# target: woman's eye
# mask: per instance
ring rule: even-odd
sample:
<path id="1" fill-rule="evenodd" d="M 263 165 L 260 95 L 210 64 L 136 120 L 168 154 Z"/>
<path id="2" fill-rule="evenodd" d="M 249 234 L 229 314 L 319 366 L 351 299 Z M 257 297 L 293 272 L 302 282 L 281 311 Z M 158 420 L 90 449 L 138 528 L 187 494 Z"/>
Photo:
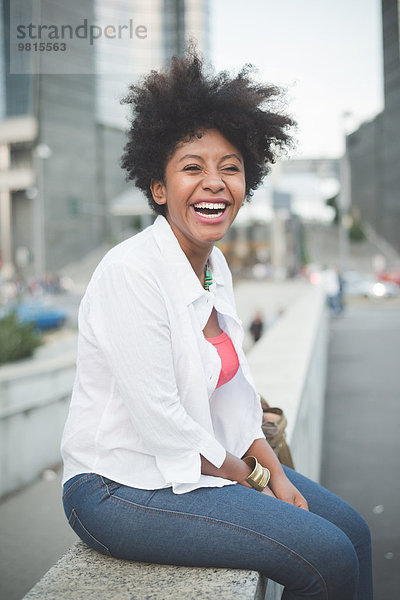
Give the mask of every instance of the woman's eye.
<path id="1" fill-rule="evenodd" d="M 238 166 L 232 165 L 230 166 L 223 167 L 223 170 L 228 171 L 238 172 L 239 170 Z"/>
<path id="2" fill-rule="evenodd" d="M 197 165 L 188 165 L 184 167 L 184 171 L 196 171 L 200 170 L 200 167 Z"/>

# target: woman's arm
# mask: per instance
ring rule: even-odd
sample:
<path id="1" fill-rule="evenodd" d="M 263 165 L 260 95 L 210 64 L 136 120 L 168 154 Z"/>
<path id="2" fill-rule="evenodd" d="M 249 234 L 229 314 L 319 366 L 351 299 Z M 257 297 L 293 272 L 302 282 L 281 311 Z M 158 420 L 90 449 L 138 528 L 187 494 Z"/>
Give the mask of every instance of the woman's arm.
<path id="1" fill-rule="evenodd" d="M 252 456 L 256 457 L 259 463 L 270 470 L 271 476 L 268 487 L 272 490 L 276 497 L 282 500 L 304 509 L 308 510 L 308 505 L 306 500 L 293 484 L 288 479 L 275 453 L 265 438 L 259 438 L 254 441 L 247 451 L 244 456 Z"/>
<path id="2" fill-rule="evenodd" d="M 270 482 L 263 493 L 273 496 L 302 508 L 308 510 L 307 502 L 297 489 L 287 478 L 280 463 L 271 447 L 265 439 L 260 438 L 254 441 L 244 456 L 254 456 L 262 466 L 266 467 L 270 470 L 271 476 Z M 221 467 L 217 468 L 201 455 L 201 472 L 205 474 L 229 479 L 247 487 L 251 487 L 246 480 L 253 469 L 242 460 L 227 452 L 225 460 Z"/>
<path id="3" fill-rule="evenodd" d="M 285 476 L 282 466 L 272 448 L 265 438 L 260 438 L 255 440 L 243 456 L 255 456 L 260 464 L 265 467 L 268 468 L 271 474 L 271 480 L 281 476 Z"/>
<path id="4" fill-rule="evenodd" d="M 306 500 L 293 484 L 289 480 L 286 476 L 281 464 L 271 447 L 265 439 L 259 438 L 254 441 L 247 451 L 244 456 L 252 456 L 256 457 L 259 463 L 270 470 L 271 476 L 269 484 L 263 493 L 270 495 L 304 509 L 308 511 L 308 505 Z M 247 487 L 251 487 L 246 480 L 253 469 L 242 460 L 227 452 L 224 462 L 219 469 L 201 455 L 201 472 L 205 474 L 229 479 Z"/>
<path id="5" fill-rule="evenodd" d="M 222 465 L 218 468 L 208 461 L 205 457 L 201 455 L 201 472 L 204 474 L 219 477 L 233 481 L 235 481 L 247 487 L 251 487 L 246 481 L 246 479 L 250 474 L 252 470 L 243 460 L 227 452 L 226 457 Z"/>

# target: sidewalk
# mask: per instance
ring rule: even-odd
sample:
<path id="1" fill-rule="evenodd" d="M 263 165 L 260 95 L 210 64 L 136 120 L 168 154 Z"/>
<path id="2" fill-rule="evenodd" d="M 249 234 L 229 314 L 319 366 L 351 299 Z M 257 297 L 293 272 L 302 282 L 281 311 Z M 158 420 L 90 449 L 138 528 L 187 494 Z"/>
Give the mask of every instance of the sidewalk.
<path id="1" fill-rule="evenodd" d="M 322 469 L 322 484 L 345 499 L 363 515 L 371 528 L 373 551 L 375 591 L 375 600 L 393 600 L 399 597 L 400 583 L 400 528 L 399 509 L 400 487 L 399 467 L 400 445 L 400 389 L 399 368 L 400 346 L 400 305 L 389 303 L 376 304 L 372 303 L 348 307 L 343 317 L 332 322 L 329 348 Z"/>
<path id="2" fill-rule="evenodd" d="M 69 527 L 63 512 L 61 501 L 61 472 L 47 471 L 44 476 L 32 485 L 9 497 L 0 503 L 0 589 L 0 600 L 20 600 L 25 594 L 66 551 L 77 537 Z"/>

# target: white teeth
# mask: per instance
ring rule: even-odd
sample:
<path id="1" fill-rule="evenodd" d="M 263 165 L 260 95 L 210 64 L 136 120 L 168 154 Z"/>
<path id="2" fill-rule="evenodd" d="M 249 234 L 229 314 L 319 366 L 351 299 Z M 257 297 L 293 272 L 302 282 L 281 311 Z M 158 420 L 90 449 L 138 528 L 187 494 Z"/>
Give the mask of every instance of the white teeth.
<path id="1" fill-rule="evenodd" d="M 204 202 L 200 202 L 196 204 L 195 203 L 195 208 L 200 209 L 212 209 L 216 210 L 217 209 L 224 210 L 226 205 L 224 204 L 226 203 L 212 203 Z"/>
<path id="2" fill-rule="evenodd" d="M 197 214 L 201 215 L 201 216 L 209 219 L 213 219 L 218 217 L 222 215 L 223 213 L 223 211 L 220 211 L 220 212 L 212 214 L 207 213 L 203 213 L 199 212 Z"/>

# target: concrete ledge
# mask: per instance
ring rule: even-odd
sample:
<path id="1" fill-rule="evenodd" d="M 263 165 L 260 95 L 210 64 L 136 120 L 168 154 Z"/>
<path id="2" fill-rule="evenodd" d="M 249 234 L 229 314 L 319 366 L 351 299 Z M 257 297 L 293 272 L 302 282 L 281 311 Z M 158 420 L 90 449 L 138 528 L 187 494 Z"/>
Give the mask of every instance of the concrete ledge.
<path id="1" fill-rule="evenodd" d="M 209 600 L 216 598 L 223 600 L 264 600 L 267 583 L 265 578 L 256 571 L 207 568 L 182 567 L 133 562 L 105 557 L 86 546 L 81 542 L 77 542 L 22 600 L 99 600 L 103 598 L 110 600 L 159 600 L 172 598 L 176 600 Z"/>
<path id="2" fill-rule="evenodd" d="M 50 343 L 39 349 L 33 358 L 1 366 L 0 371 L 0 497 L 13 492 L 35 480 L 43 470 L 59 463 L 61 459 L 59 450 L 62 431 L 66 420 L 75 373 L 76 351 L 76 333 L 64 337 L 62 343 Z"/>
<path id="3" fill-rule="evenodd" d="M 287 418 L 287 439 L 291 447 L 296 470 L 318 482 L 320 474 L 324 401 L 326 378 L 329 315 L 327 311 L 325 294 L 320 287 L 309 285 L 301 288 L 301 294 L 296 301 L 289 306 L 281 320 L 248 352 L 248 360 L 257 390 L 262 394 L 271 406 L 277 406 L 283 409 Z"/>

